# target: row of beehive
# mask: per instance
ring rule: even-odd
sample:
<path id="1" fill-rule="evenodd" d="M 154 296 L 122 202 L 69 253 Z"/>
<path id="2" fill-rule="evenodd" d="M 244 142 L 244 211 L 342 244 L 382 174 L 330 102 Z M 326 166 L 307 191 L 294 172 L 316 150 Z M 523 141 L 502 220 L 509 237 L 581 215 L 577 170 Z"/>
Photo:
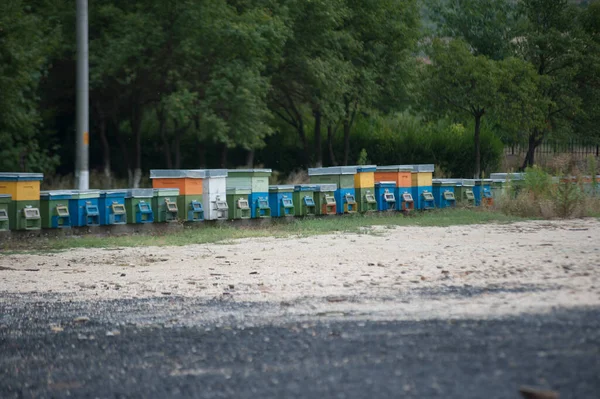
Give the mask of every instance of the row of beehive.
<path id="1" fill-rule="evenodd" d="M 311 184 L 269 186 L 270 169 L 206 170 L 151 170 L 153 189 L 104 190 L 70 191 L 66 190 L 40 192 L 41 174 L 0 173 L 0 230 L 21 230 L 62 227 L 183 221 L 192 222 L 211 220 L 322 215 L 362 212 L 441 208 L 455 205 L 456 200 L 472 205 L 479 205 L 481 201 L 491 203 L 507 178 L 506 174 L 495 174 L 489 180 L 432 179 L 433 165 L 405 165 L 401 166 L 368 166 L 317 168 L 309 170 Z M 512 175 L 518 180 L 523 175 Z"/>

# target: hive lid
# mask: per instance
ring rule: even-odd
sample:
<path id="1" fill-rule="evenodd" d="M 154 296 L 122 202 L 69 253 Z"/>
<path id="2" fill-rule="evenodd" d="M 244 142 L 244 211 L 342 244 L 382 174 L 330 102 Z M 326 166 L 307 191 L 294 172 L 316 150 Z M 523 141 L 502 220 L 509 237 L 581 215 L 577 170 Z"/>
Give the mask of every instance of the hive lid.
<path id="1" fill-rule="evenodd" d="M 153 190 L 153 195 L 156 196 L 179 196 L 180 191 L 179 188 L 156 188 L 154 189 Z"/>
<path id="2" fill-rule="evenodd" d="M 352 174 L 356 174 L 357 170 L 357 166 L 343 166 L 339 167 L 335 167 L 315 168 L 308 168 L 308 176 L 329 175 L 337 175 Z"/>
<path id="3" fill-rule="evenodd" d="M 377 170 L 377 166 L 375 165 L 363 165 L 357 167 L 357 173 L 371 172 L 375 172 Z"/>
<path id="4" fill-rule="evenodd" d="M 199 170 L 189 170 L 167 169 L 163 169 L 159 170 L 150 170 L 150 179 L 161 178 L 194 178 L 201 179 L 206 177 L 206 171 L 198 169 Z"/>
<path id="5" fill-rule="evenodd" d="M 412 165 L 413 169 L 413 171 L 418 172 L 429 172 L 433 173 L 435 168 L 434 164 L 414 164 L 416 165 Z"/>
<path id="6" fill-rule="evenodd" d="M 290 192 L 294 191 L 294 185 L 270 185 L 269 187 L 269 191 L 273 191 L 275 192 L 279 191 Z"/>
<path id="7" fill-rule="evenodd" d="M 226 169 L 209 169 L 205 170 L 207 179 L 208 178 L 228 177 L 228 170 Z"/>
<path id="8" fill-rule="evenodd" d="M 325 192 L 329 192 L 336 191 L 337 189 L 337 184 L 319 184 L 321 185 L 316 185 L 316 190 L 314 191 Z"/>
<path id="9" fill-rule="evenodd" d="M 295 191 L 316 191 L 317 187 L 317 185 L 313 184 L 302 184 L 298 185 L 295 185 L 294 188 Z"/>
<path id="10" fill-rule="evenodd" d="M 383 181 L 375 183 L 377 185 L 393 185 L 394 187 L 396 186 L 396 182 L 394 181 Z"/>
<path id="11" fill-rule="evenodd" d="M 153 189 L 143 189 L 137 188 L 139 189 L 127 189 L 127 194 L 125 195 L 129 198 L 152 198 L 153 196 Z"/>
<path id="12" fill-rule="evenodd" d="M 523 180 L 525 174 L 523 173 L 492 173 L 490 176 L 491 179 L 499 179 L 508 180 L 506 179 L 515 180 Z"/>
<path id="13" fill-rule="evenodd" d="M 0 181 L 43 181 L 43 173 L 12 173 L 4 172 L 0 174 Z"/>
<path id="14" fill-rule="evenodd" d="M 432 179 L 432 183 L 434 184 L 449 185 L 462 184 L 462 179 L 450 179 L 447 178 L 443 179 Z"/>
<path id="15" fill-rule="evenodd" d="M 12 195 L 8 194 L 0 194 L 0 198 L 12 198 Z"/>
<path id="16" fill-rule="evenodd" d="M 120 195 L 124 196 L 127 194 L 127 190 L 123 189 L 122 190 L 116 189 L 112 190 L 101 190 L 100 192 L 100 196 L 120 196 Z"/>
<path id="17" fill-rule="evenodd" d="M 387 166 L 377 166 L 375 170 L 385 172 L 387 171 L 392 172 L 402 172 L 413 171 L 413 166 L 411 165 L 389 165 Z"/>
<path id="18" fill-rule="evenodd" d="M 474 186 L 476 182 L 476 180 L 474 179 L 463 179 L 462 181 L 462 185 L 465 186 Z"/>
<path id="19" fill-rule="evenodd" d="M 48 197 L 57 196 L 72 196 L 73 192 L 69 190 L 49 190 L 45 191 L 41 191 L 39 196 L 50 196 Z"/>
<path id="20" fill-rule="evenodd" d="M 241 194 L 243 195 L 252 193 L 252 189 L 249 187 L 230 187 L 232 188 L 227 188 L 226 193 L 229 194 Z"/>
<path id="21" fill-rule="evenodd" d="M 227 170 L 227 171 L 229 175 L 230 175 L 238 173 L 254 173 L 267 174 L 271 174 L 273 170 L 269 169 L 231 169 Z"/>

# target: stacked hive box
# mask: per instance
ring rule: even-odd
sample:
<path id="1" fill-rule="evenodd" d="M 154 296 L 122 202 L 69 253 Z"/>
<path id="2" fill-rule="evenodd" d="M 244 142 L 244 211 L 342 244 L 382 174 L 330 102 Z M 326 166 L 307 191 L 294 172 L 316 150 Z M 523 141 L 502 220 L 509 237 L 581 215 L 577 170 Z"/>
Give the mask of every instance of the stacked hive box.
<path id="1" fill-rule="evenodd" d="M 204 214 L 205 208 L 203 205 L 203 180 L 206 176 L 206 170 L 150 170 L 150 176 L 152 180 L 153 188 L 158 189 L 164 188 L 179 189 L 179 194 L 177 201 L 178 216 L 180 220 L 191 222 L 198 222 L 204 220 Z"/>
<path id="2" fill-rule="evenodd" d="M 397 210 L 397 202 L 395 194 L 396 188 L 396 182 L 392 181 L 383 181 L 375 183 L 375 193 L 378 209 L 380 211 L 393 211 Z"/>
<path id="3" fill-rule="evenodd" d="M 249 197 L 252 191 L 250 187 L 246 188 L 236 187 L 229 188 L 228 186 L 227 191 L 227 201 L 229 209 L 228 212 L 228 217 L 233 220 L 238 219 L 247 219 L 251 218 L 251 210 L 249 201 Z"/>
<path id="4" fill-rule="evenodd" d="M 41 228 L 67 228 L 71 227 L 71 221 L 69 209 L 69 201 L 72 197 L 72 193 L 69 191 L 42 191 L 40 195 L 40 202 L 41 224 Z"/>
<path id="5" fill-rule="evenodd" d="M 317 212 L 315 201 L 314 196 L 315 198 L 316 185 L 308 184 L 303 184 L 294 186 L 293 200 L 296 211 L 296 215 L 301 216 L 315 216 Z"/>
<path id="6" fill-rule="evenodd" d="M 154 195 L 153 189 L 128 189 L 125 200 L 126 211 L 128 224 L 137 224 L 154 223 L 154 214 L 151 202 Z"/>
<path id="7" fill-rule="evenodd" d="M 0 194 L 0 231 L 8 231 L 10 222 L 9 221 L 9 207 L 12 201 L 11 195 L 5 194 Z"/>
<path id="8" fill-rule="evenodd" d="M 335 193 L 337 190 L 337 184 L 320 184 L 315 186 L 314 200 L 315 204 L 317 215 L 335 215 L 337 211 L 337 206 L 335 197 Z"/>
<path id="9" fill-rule="evenodd" d="M 9 229 L 14 230 L 35 230 L 41 228 L 41 217 L 39 209 L 40 203 L 40 183 L 43 178 L 43 174 L 29 173 L 0 173 L 0 194 L 11 195 L 11 202 L 8 208 Z"/>
<path id="10" fill-rule="evenodd" d="M 377 206 L 374 189 L 375 185 L 375 178 L 376 166 L 359 166 L 354 178 L 354 182 L 356 193 L 356 197 L 357 207 L 360 212 L 371 212 L 377 210 Z"/>
<path id="11" fill-rule="evenodd" d="M 227 190 L 238 188 L 251 191 L 247 197 L 252 218 L 263 218 L 272 216 L 269 201 L 269 179 L 272 173 L 272 169 L 234 169 L 228 170 L 227 183 Z"/>
<path id="12" fill-rule="evenodd" d="M 457 202 L 463 205 L 468 206 L 475 206 L 475 197 L 473 192 L 473 188 L 476 182 L 472 179 L 463 179 L 458 181 L 455 186 L 455 195 Z"/>
<path id="13" fill-rule="evenodd" d="M 100 197 L 98 202 L 100 214 L 100 225 L 112 225 L 125 224 L 127 223 L 127 219 L 125 203 L 125 199 L 127 192 L 126 190 L 107 190 L 103 191 L 100 191 Z"/>
<path id="14" fill-rule="evenodd" d="M 435 206 L 439 208 L 453 207 L 456 205 L 455 192 L 455 187 L 459 180 L 453 179 L 432 179 L 432 190 L 435 201 Z"/>
<path id="15" fill-rule="evenodd" d="M 69 200 L 69 212 L 72 226 L 80 227 L 87 226 L 97 226 L 100 224 L 99 203 L 100 192 L 96 190 L 77 190 L 71 192 L 71 197 Z"/>
<path id="16" fill-rule="evenodd" d="M 210 169 L 205 171 L 206 175 L 203 181 L 203 198 L 204 216 L 206 220 L 227 220 L 229 213 L 229 209 L 226 198 L 227 192 L 227 187 L 226 183 L 228 172 L 226 169 Z"/>
<path id="17" fill-rule="evenodd" d="M 414 209 L 414 201 L 412 191 L 412 180 L 411 173 L 413 169 L 411 165 L 396 165 L 392 166 L 377 166 L 375 174 L 375 182 L 395 182 L 394 198 L 398 201 L 397 208 L 398 210 L 407 211 Z"/>
<path id="18" fill-rule="evenodd" d="M 179 195 L 179 188 L 153 188 L 152 208 L 155 216 L 155 222 L 176 222 L 178 219 L 178 205 L 177 203 Z"/>
<path id="19" fill-rule="evenodd" d="M 493 180 L 491 179 L 476 179 L 474 188 L 473 186 L 473 191 L 475 198 L 475 204 L 478 206 L 482 204 L 489 206 L 493 205 L 493 201 L 491 189 L 492 184 Z"/>
<path id="20" fill-rule="evenodd" d="M 357 205 L 355 199 L 356 192 L 354 185 L 354 177 L 357 171 L 357 166 L 344 166 L 342 167 L 314 168 L 309 168 L 308 172 L 311 184 L 335 184 L 337 188 L 334 194 L 337 208 L 337 213 L 341 214 L 348 213 L 353 213 L 357 211 Z"/>
<path id="21" fill-rule="evenodd" d="M 272 217 L 288 217 L 295 216 L 295 209 L 293 199 L 294 185 L 274 185 L 269 187 L 269 202 L 271 209 Z"/>
<path id="22" fill-rule="evenodd" d="M 432 180 L 434 169 L 434 164 L 425 164 L 423 165 L 412 165 L 411 179 L 412 193 L 413 200 L 415 201 L 415 208 L 420 209 L 431 209 L 435 207 L 435 203 L 432 192 Z"/>

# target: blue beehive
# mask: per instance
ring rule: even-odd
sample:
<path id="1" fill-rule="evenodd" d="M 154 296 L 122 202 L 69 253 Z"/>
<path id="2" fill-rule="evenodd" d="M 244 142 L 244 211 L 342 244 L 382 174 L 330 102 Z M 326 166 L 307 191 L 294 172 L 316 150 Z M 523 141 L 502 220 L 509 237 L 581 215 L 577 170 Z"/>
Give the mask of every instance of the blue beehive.
<path id="1" fill-rule="evenodd" d="M 433 186 L 432 190 L 435 201 L 435 206 L 439 208 L 453 207 L 456 205 L 455 190 L 455 186 L 461 183 L 461 180 L 457 179 L 433 179 Z"/>
<path id="2" fill-rule="evenodd" d="M 412 187 L 397 187 L 395 192 L 396 196 L 397 203 L 397 209 L 406 212 L 411 211 L 415 209 L 415 205 L 414 200 L 412 194 Z"/>
<path id="3" fill-rule="evenodd" d="M 257 192 L 253 192 L 248 196 L 248 200 L 251 207 L 251 218 L 267 218 L 271 217 L 271 209 L 269 201 L 269 193 Z"/>
<path id="4" fill-rule="evenodd" d="M 125 203 L 125 199 L 127 192 L 126 190 L 112 190 L 108 191 L 100 191 L 100 196 L 98 201 L 100 217 L 100 225 L 106 225 L 127 224 L 127 217 Z"/>
<path id="5" fill-rule="evenodd" d="M 294 185 L 275 185 L 273 186 L 269 186 L 269 202 L 271 210 L 271 215 L 274 217 L 280 217 L 295 216 L 295 208 L 293 202 Z"/>
<path id="6" fill-rule="evenodd" d="M 380 211 L 394 211 L 398 209 L 396 204 L 397 204 L 396 198 L 394 193 L 396 188 L 396 183 L 388 181 L 389 182 L 381 182 L 375 183 L 375 192 L 378 209 Z"/>
<path id="7" fill-rule="evenodd" d="M 475 197 L 475 205 L 480 206 L 482 201 L 487 202 L 491 201 L 492 197 L 491 187 L 492 179 L 476 179 L 475 184 L 473 188 L 473 193 Z"/>
<path id="8" fill-rule="evenodd" d="M 96 226 L 100 225 L 99 200 L 100 192 L 95 190 L 82 190 L 80 191 L 71 191 L 72 196 L 69 202 L 69 211 L 72 226 L 80 227 L 85 226 Z"/>

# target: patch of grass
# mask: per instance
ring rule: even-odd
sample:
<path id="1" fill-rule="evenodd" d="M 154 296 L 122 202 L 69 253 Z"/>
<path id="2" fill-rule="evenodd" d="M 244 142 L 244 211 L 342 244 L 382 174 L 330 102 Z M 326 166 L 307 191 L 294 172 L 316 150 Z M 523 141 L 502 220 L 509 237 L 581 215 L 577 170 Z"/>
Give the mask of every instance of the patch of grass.
<path id="1" fill-rule="evenodd" d="M 8 250 L 22 252 L 27 248 L 28 253 L 43 251 L 54 251 L 72 248 L 101 248 L 163 246 L 181 246 L 185 245 L 214 243 L 229 245 L 238 239 L 268 237 L 306 237 L 324 234 L 349 233 L 372 234 L 383 233 L 367 229 L 372 226 L 383 226 L 384 230 L 401 226 L 444 226 L 490 223 L 505 223 L 523 220 L 522 218 L 484 209 L 458 209 L 436 210 L 405 216 L 399 213 L 383 214 L 354 215 L 301 219 L 281 223 L 276 220 L 266 226 L 234 226 L 230 225 L 216 226 L 205 226 L 157 235 L 134 234 L 123 236 L 80 236 L 52 238 L 28 242 L 26 248 L 22 243 L 16 242 L 9 244 Z"/>

